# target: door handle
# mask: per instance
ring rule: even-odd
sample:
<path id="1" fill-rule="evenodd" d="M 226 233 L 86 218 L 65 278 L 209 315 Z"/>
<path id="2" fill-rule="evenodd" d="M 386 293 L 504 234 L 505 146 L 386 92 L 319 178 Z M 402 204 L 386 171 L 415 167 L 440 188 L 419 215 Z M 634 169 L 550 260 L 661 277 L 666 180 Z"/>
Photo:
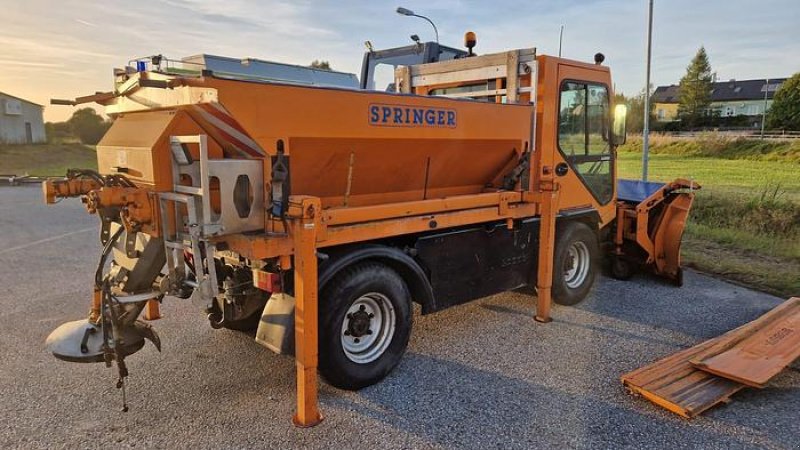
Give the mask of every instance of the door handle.
<path id="1" fill-rule="evenodd" d="M 564 176 L 568 173 L 569 169 L 567 164 L 562 162 L 557 165 L 555 169 L 555 172 L 557 176 Z"/>

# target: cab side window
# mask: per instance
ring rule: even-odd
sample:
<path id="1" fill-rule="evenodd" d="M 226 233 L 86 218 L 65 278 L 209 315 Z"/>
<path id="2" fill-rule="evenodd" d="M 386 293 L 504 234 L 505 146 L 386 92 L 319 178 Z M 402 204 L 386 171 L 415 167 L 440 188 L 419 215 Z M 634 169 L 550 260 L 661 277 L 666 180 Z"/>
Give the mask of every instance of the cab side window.
<path id="1" fill-rule="evenodd" d="M 560 95 L 558 147 L 567 161 L 601 204 L 609 203 L 613 194 L 613 176 L 611 152 L 609 141 L 609 109 L 608 90 L 604 85 L 573 81 L 567 81 L 562 84 Z"/>

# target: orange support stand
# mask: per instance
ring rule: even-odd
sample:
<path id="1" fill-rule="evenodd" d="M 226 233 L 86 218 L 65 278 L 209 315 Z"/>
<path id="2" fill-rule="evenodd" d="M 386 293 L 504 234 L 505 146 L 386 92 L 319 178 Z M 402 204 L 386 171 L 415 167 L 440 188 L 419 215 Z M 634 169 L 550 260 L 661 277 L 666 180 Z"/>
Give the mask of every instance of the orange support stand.
<path id="1" fill-rule="evenodd" d="M 555 243 L 556 219 L 559 190 L 558 184 L 551 181 L 547 182 L 543 181 L 541 185 L 542 196 L 541 201 L 541 215 L 539 237 L 538 271 L 537 282 L 537 307 L 535 320 L 542 323 L 546 323 L 551 321 L 550 313 L 552 301 L 551 294 L 553 275 L 553 267 Z"/>
<path id="2" fill-rule="evenodd" d="M 160 302 L 155 299 L 151 299 L 147 301 L 144 310 L 144 319 L 149 321 L 161 319 L 160 308 Z"/>
<path id="3" fill-rule="evenodd" d="M 294 243 L 295 291 L 295 339 L 296 347 L 295 354 L 297 370 L 297 409 L 292 422 L 299 427 L 312 427 L 321 422 L 322 418 L 318 408 L 318 389 L 317 376 L 318 354 L 318 308 L 316 242 L 317 229 L 319 225 L 319 214 L 321 208 L 319 199 L 310 197 L 292 197 L 290 203 L 300 203 L 302 210 L 299 217 L 292 218 L 291 230 Z"/>
<path id="4" fill-rule="evenodd" d="M 101 311 L 102 295 L 101 290 L 95 287 L 93 293 L 92 305 L 90 311 L 88 321 L 91 323 L 96 325 L 100 323 L 101 319 Z"/>

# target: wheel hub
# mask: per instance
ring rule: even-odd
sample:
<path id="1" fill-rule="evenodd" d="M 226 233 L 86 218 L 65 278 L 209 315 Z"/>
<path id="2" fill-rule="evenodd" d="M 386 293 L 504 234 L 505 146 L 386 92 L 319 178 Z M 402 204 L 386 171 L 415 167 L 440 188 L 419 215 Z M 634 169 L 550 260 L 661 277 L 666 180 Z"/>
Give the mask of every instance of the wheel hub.
<path id="1" fill-rule="evenodd" d="M 388 347 L 392 340 L 395 329 L 396 314 L 391 302 L 384 294 L 373 292 L 364 295 L 353 301 L 346 314 L 342 324 L 341 344 L 347 358 L 356 363 L 365 364 L 378 359 Z"/>
<path id="2" fill-rule="evenodd" d="M 585 243 L 578 241 L 572 244 L 568 249 L 566 257 L 564 259 L 564 265 L 563 270 L 566 283 L 568 287 L 574 289 L 579 287 L 583 284 L 587 277 L 590 269 L 591 261 L 591 257 L 588 248 Z"/>
<path id="3" fill-rule="evenodd" d="M 372 334 L 372 330 L 370 329 L 371 321 L 375 314 L 366 313 L 366 307 L 362 304 L 358 312 L 350 313 L 347 316 L 348 323 L 345 335 L 355 338 L 359 338 L 366 335 Z"/>

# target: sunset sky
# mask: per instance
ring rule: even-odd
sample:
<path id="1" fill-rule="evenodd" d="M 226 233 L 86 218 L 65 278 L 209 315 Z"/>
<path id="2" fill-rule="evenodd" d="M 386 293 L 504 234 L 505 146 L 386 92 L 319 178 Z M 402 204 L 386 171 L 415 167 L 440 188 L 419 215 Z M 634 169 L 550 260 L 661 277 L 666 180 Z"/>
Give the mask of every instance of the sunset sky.
<path id="1" fill-rule="evenodd" d="M 46 105 L 50 98 L 70 98 L 110 89 L 112 68 L 124 66 L 131 58 L 160 53 L 175 59 L 199 53 L 258 58 L 305 65 L 316 59 L 329 60 L 334 69 L 358 73 L 366 39 L 378 49 L 408 44 L 411 33 L 433 41 L 431 25 L 417 18 L 400 16 L 393 11 L 401 5 L 436 21 L 443 44 L 460 47 L 464 30 L 477 32 L 479 53 L 534 46 L 542 53 L 557 54 L 559 25 L 566 24 L 563 56 L 588 61 L 598 50 L 606 55 L 617 89 L 632 95 L 644 88 L 647 1 L 643 0 L 528 1 L 476 2 L 454 0 L 385 2 L 376 0 L 328 2 L 294 1 L 193 0 L 87 1 L 0 0 L 3 21 L 0 30 L 0 90 Z M 653 81 L 655 85 L 677 83 L 698 47 L 704 44 L 719 79 L 786 77 L 800 70 L 800 41 L 797 37 L 797 19 L 800 15 L 798 0 L 743 1 L 656 0 L 655 15 Z M 72 112 L 72 107 L 46 106 L 45 120 L 65 120 Z"/>

